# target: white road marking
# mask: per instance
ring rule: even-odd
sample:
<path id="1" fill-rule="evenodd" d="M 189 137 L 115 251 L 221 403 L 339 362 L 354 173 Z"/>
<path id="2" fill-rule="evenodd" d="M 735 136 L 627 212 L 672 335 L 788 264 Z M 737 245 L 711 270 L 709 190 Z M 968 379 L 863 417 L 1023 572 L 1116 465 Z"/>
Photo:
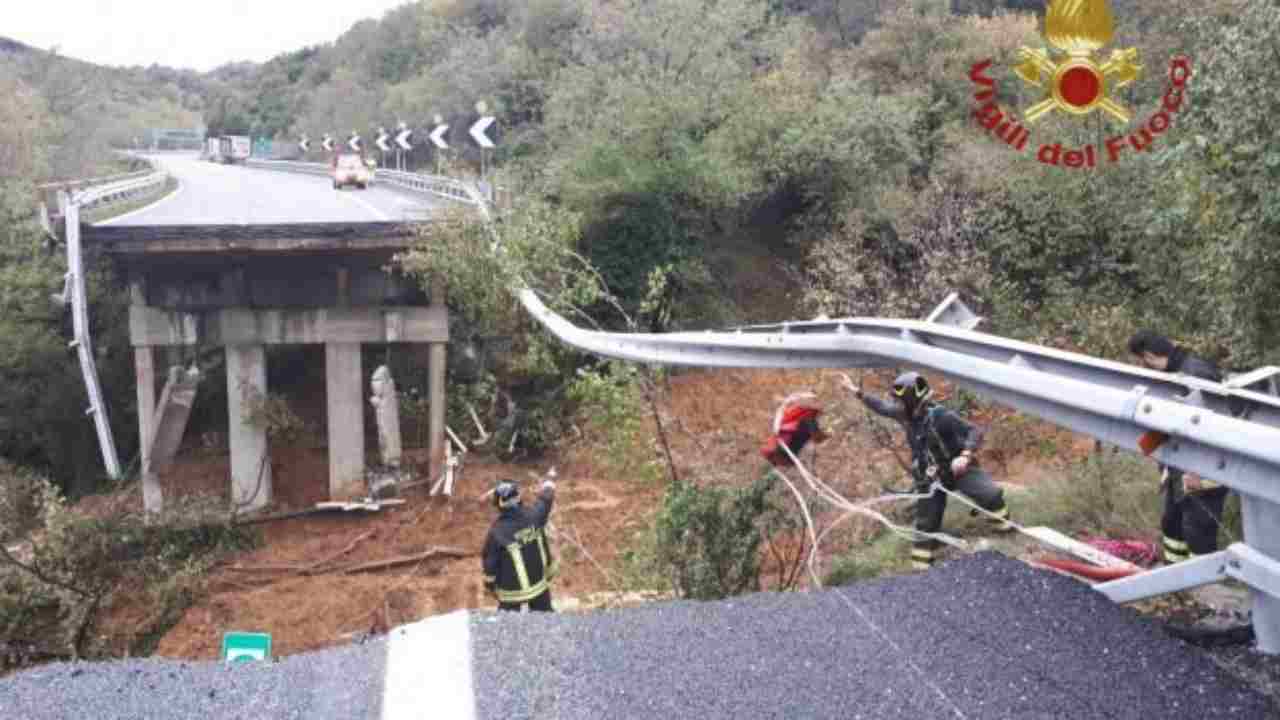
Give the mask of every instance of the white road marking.
<path id="1" fill-rule="evenodd" d="M 434 720 L 474 720 L 476 716 L 472 668 L 469 614 L 465 609 L 393 629 L 388 640 L 382 711 L 382 720 L 419 720 L 428 716 Z"/>
<path id="2" fill-rule="evenodd" d="M 374 215 L 378 219 L 382 221 L 392 221 L 391 217 L 353 193 L 338 190 L 337 192 L 342 196 L 347 198 L 359 204 Z"/>
<path id="3" fill-rule="evenodd" d="M 94 224 L 96 226 L 105 226 L 152 209 L 172 199 L 181 193 L 186 186 L 181 180 L 171 175 L 178 183 L 178 187 L 168 194 L 149 204 L 137 209 Z"/>

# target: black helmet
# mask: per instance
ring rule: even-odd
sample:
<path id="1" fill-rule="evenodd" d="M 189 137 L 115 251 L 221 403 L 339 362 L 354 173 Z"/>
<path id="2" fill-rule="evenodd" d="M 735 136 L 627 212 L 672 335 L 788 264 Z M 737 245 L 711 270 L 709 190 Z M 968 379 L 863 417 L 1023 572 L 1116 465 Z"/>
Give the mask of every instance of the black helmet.
<path id="1" fill-rule="evenodd" d="M 896 378 L 893 384 L 893 391 L 895 395 L 903 400 L 907 407 L 913 409 L 932 396 L 932 391 L 925 377 L 915 372 L 907 372 Z"/>
<path id="2" fill-rule="evenodd" d="M 519 487 L 515 482 L 509 479 L 504 479 L 497 484 L 494 492 L 495 506 L 499 508 L 506 508 L 516 506 L 519 502 Z"/>

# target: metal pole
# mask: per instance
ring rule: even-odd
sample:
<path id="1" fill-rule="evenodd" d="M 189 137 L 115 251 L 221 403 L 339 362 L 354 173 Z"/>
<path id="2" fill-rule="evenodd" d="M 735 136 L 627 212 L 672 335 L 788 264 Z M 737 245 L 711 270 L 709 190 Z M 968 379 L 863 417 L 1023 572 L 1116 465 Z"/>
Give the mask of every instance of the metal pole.
<path id="1" fill-rule="evenodd" d="M 107 473 L 113 479 L 120 479 L 121 473 L 105 403 L 102 397 L 89 331 L 86 288 L 79 228 L 79 209 L 64 190 L 58 194 L 66 225 L 67 254 L 73 315 L 74 339 L 71 345 L 77 350 L 90 402 L 88 413 L 93 415 Z"/>
<path id="2" fill-rule="evenodd" d="M 1245 543 L 1261 553 L 1272 558 L 1280 558 L 1280 505 L 1253 495 L 1240 493 L 1242 517 Z M 1268 594 L 1256 588 L 1250 588 L 1253 602 L 1252 619 L 1259 651 L 1269 654 L 1280 653 L 1280 598 Z"/>

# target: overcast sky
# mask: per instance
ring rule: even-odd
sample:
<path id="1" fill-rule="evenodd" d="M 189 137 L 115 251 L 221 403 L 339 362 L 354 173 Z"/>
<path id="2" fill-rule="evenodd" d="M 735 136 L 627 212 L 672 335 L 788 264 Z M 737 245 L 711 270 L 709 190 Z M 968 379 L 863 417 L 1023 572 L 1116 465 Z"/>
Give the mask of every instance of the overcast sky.
<path id="1" fill-rule="evenodd" d="M 0 35 L 43 49 L 59 46 L 61 54 L 103 65 L 161 65 L 207 71 L 223 63 L 247 60 L 261 62 L 283 52 L 332 41 L 361 19 L 381 17 L 387 10 L 405 4 L 410 0 L 214 0 L 205 3 L 188 0 L 6 0 L 0 13 Z"/>

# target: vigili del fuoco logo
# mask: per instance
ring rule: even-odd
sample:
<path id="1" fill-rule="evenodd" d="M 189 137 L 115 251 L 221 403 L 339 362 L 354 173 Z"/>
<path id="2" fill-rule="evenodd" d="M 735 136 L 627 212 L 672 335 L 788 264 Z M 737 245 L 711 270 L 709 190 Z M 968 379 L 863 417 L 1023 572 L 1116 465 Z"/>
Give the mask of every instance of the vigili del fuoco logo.
<path id="1" fill-rule="evenodd" d="M 995 102 L 994 80 L 985 73 L 994 63 L 990 59 L 974 64 L 968 74 L 978 89 L 974 96 L 980 104 L 972 115 L 979 125 L 1016 151 L 1026 151 L 1031 134 L 1027 127 L 1054 110 L 1081 117 L 1100 111 L 1116 122 L 1128 124 L 1133 115 L 1110 94 L 1137 79 L 1143 73 L 1134 48 L 1114 49 L 1104 62 L 1095 61 L 1095 53 L 1113 40 L 1114 24 L 1108 0 L 1050 0 L 1046 11 L 1043 36 L 1057 51 L 1020 47 L 1021 62 L 1012 69 L 1026 84 L 1045 91 L 1044 98 L 1024 110 L 1021 122 Z M 1041 163 L 1072 168 L 1095 168 L 1105 153 L 1107 161 L 1115 164 L 1125 153 L 1148 151 L 1158 137 L 1172 126 L 1174 116 L 1183 106 L 1185 89 L 1192 72 L 1189 58 L 1173 57 L 1168 68 L 1168 84 L 1159 108 L 1133 131 L 1107 138 L 1102 149 L 1089 144 L 1081 148 L 1065 148 L 1059 143 L 1040 143 L 1035 156 Z"/>

